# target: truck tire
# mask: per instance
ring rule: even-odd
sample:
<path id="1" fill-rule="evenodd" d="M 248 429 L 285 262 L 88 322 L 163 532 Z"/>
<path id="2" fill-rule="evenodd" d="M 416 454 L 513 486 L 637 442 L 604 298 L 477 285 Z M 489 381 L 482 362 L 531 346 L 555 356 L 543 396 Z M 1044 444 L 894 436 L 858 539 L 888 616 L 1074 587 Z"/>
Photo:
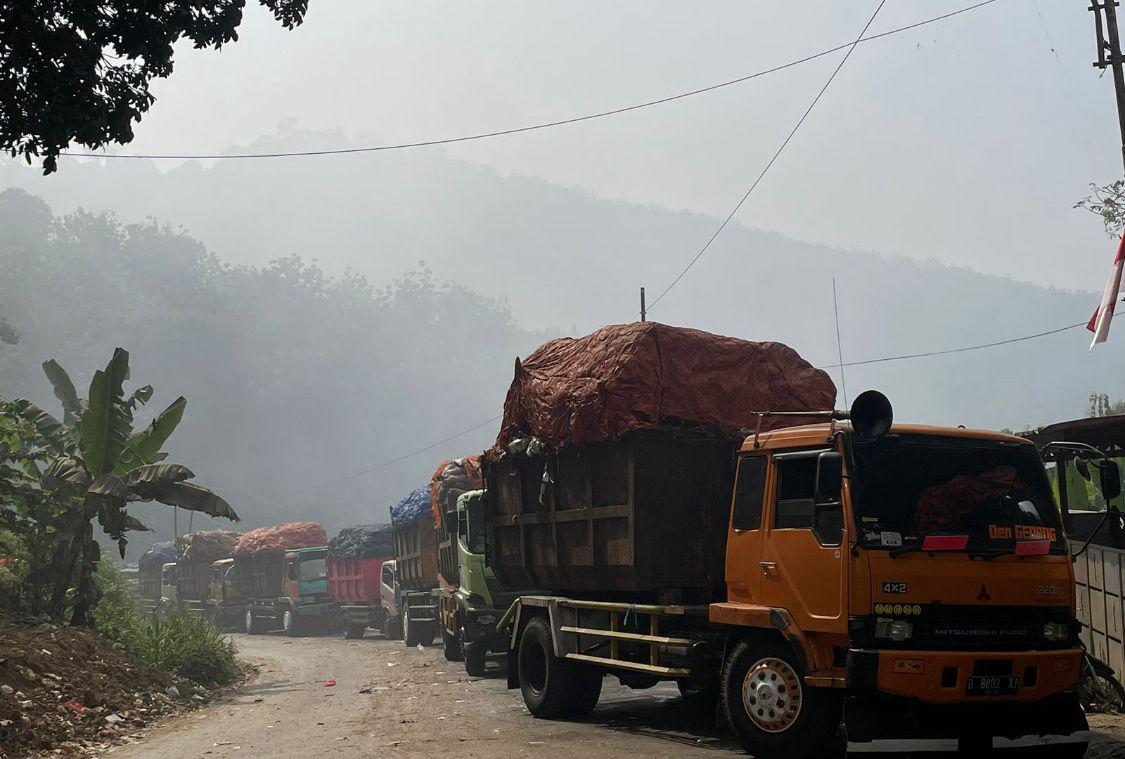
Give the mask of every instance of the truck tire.
<path id="1" fill-rule="evenodd" d="M 578 716 L 571 703 L 585 694 L 589 698 L 589 692 L 584 690 L 577 670 L 572 664 L 555 656 L 549 623 L 545 617 L 537 616 L 528 622 L 521 635 L 517 656 L 518 680 L 525 703 L 531 713 L 538 718 L 555 719 Z M 597 688 L 600 695 L 600 678 Z"/>
<path id="2" fill-rule="evenodd" d="M 754 756 L 783 756 L 789 759 L 802 759 L 823 753 L 834 737 L 842 721 L 842 697 L 835 689 L 807 687 L 803 682 L 804 670 L 788 646 L 770 642 L 754 644 L 744 640 L 735 645 L 723 667 L 720 686 L 722 712 L 729 726 L 745 749 Z"/>
<path id="3" fill-rule="evenodd" d="M 381 630 L 384 637 L 388 640 L 401 640 L 403 635 L 400 622 L 397 618 L 391 617 L 389 614 L 384 616 L 382 623 Z"/>
<path id="4" fill-rule="evenodd" d="M 260 634 L 262 631 L 261 625 L 253 613 L 252 609 L 247 609 L 244 616 L 244 629 L 247 634 L 254 635 Z"/>
<path id="5" fill-rule="evenodd" d="M 366 631 L 366 624 L 362 622 L 352 622 L 345 619 L 343 622 L 343 635 L 345 639 L 362 639 Z"/>
<path id="6" fill-rule="evenodd" d="M 427 646 L 432 644 L 434 634 L 432 622 L 412 622 L 409 617 L 409 612 L 405 611 L 402 618 L 403 640 L 407 647 L 414 647 L 418 645 L 423 645 Z"/>
<path id="7" fill-rule="evenodd" d="M 454 636 L 450 635 L 443 625 L 442 630 L 442 639 L 445 659 L 450 662 L 459 662 L 465 659 L 462 653 L 460 641 Z"/>
<path id="8" fill-rule="evenodd" d="M 567 706 L 567 716 L 572 719 L 579 719 L 588 716 L 594 709 L 599 701 L 603 682 L 603 672 L 597 669 L 578 666 L 575 671 L 576 693 Z"/>
<path id="9" fill-rule="evenodd" d="M 482 677 L 486 674 L 487 666 L 487 649 L 485 641 L 475 641 L 465 645 L 464 655 L 465 669 L 467 674 L 472 677 Z"/>
<path id="10" fill-rule="evenodd" d="M 285 609 L 282 616 L 282 627 L 287 636 L 293 637 L 297 637 L 302 634 L 301 627 L 302 627 L 300 618 L 296 615 L 292 609 Z"/>

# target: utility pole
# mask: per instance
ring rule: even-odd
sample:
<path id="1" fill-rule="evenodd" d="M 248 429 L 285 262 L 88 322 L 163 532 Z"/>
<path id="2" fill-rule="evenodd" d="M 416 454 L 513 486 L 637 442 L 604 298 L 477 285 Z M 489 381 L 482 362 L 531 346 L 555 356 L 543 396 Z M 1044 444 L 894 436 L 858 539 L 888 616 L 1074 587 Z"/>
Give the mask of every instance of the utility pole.
<path id="1" fill-rule="evenodd" d="M 646 319 L 646 303 L 645 288 L 641 286 L 640 291 L 640 321 L 645 323 Z"/>
<path id="2" fill-rule="evenodd" d="M 1092 65 L 1103 70 L 1107 67 L 1112 67 L 1122 144 L 1122 159 L 1125 166 L 1125 75 L 1116 14 L 1117 0 L 1092 0 L 1089 8 L 1094 14 L 1098 60 Z"/>

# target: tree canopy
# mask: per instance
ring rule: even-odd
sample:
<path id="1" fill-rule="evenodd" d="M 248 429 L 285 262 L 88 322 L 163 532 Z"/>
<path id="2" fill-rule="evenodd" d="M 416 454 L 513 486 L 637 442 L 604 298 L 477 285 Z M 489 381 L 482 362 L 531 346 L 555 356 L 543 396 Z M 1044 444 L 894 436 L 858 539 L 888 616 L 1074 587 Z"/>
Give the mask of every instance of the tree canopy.
<path id="1" fill-rule="evenodd" d="M 246 0 L 171 0 L 136 2 L 113 2 L 109 0 L 5 0 L 0 3 L 0 147 L 14 156 L 23 155 L 30 164 L 33 157 L 42 156 L 44 173 L 56 171 L 56 157 L 73 142 L 95 150 L 111 142 L 126 144 L 133 140 L 133 126 L 155 101 L 150 91 L 151 80 L 169 76 L 173 69 L 173 44 L 186 37 L 198 49 L 215 48 L 237 40 Z M 302 23 L 307 7 L 307 0 L 258 0 L 288 29 Z"/>

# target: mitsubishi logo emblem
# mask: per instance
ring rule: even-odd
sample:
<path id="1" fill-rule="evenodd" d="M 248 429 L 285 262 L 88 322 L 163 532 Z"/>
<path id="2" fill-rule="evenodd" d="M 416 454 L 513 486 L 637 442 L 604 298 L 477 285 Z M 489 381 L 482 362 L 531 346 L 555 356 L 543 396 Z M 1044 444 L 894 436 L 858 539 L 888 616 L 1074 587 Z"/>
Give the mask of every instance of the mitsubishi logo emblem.
<path id="1" fill-rule="evenodd" d="M 977 601 L 987 601 L 991 600 L 991 596 L 989 593 L 986 585 L 982 585 L 979 593 L 977 597 Z"/>

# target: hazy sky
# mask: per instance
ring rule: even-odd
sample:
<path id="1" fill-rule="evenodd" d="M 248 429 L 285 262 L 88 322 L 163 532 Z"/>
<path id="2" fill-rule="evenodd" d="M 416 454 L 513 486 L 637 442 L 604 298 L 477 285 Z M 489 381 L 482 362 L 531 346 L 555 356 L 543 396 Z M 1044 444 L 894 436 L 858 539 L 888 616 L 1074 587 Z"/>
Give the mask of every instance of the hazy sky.
<path id="1" fill-rule="evenodd" d="M 1084 0 L 1001 0 L 971 13 L 860 46 L 802 130 L 737 220 L 803 240 L 945 262 L 1059 287 L 1101 290 L 1113 252 L 1096 219 L 1071 208 L 1091 181 L 1106 182 L 1122 174 L 1111 79 L 1093 69 L 1092 17 Z M 252 3 L 239 42 L 217 52 L 178 48 L 174 75 L 154 88 L 157 101 L 128 150 L 140 152 L 214 152 L 249 143 L 291 117 L 304 128 L 337 128 L 360 142 L 412 141 L 510 127 L 626 105 L 736 77 L 849 41 L 874 9 L 874 1 L 746 2 L 373 2 L 369 0 L 312 0 L 306 24 L 288 33 Z M 590 190 L 594 194 L 723 216 L 732 208 L 828 75 L 841 53 L 748 83 L 609 119 L 437 149 L 455 157 Z M 871 30 L 875 33 L 969 5 L 971 0 L 889 0 Z M 380 154 L 314 159 L 327 173 L 339 161 L 379 162 Z"/>

